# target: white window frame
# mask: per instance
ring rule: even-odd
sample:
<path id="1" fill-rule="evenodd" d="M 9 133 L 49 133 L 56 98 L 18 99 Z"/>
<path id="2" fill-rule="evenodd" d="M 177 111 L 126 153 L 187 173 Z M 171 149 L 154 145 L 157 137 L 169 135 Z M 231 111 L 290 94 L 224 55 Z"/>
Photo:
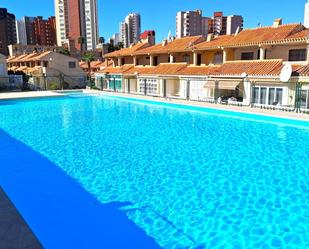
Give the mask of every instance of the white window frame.
<path id="1" fill-rule="evenodd" d="M 256 104 L 260 105 L 275 106 L 271 104 L 269 104 L 269 89 L 275 89 L 275 92 L 273 101 L 275 102 L 276 100 L 277 93 L 277 89 L 282 89 L 282 104 L 280 105 L 287 105 L 287 101 L 288 102 L 286 97 L 287 95 L 287 87 L 281 86 L 270 86 L 258 85 L 254 85 L 252 89 L 252 102 L 253 100 L 253 96 L 254 88 L 258 88 L 258 103 L 253 103 Z M 261 88 L 266 88 L 266 102 L 265 104 L 261 104 Z"/>

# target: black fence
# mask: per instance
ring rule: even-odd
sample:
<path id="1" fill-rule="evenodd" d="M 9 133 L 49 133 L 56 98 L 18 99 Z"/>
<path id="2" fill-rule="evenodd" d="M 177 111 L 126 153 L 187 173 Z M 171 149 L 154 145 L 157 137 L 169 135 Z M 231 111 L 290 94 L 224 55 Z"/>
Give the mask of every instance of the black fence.
<path id="1" fill-rule="evenodd" d="M 51 76 L 35 76 L 29 77 L 25 75 L 13 75 L 13 74 L 6 77 L 0 77 L 0 91 L 18 91 L 16 90 L 24 91 L 31 90 L 29 91 L 52 90 L 60 90 L 79 89 L 84 89 L 87 85 L 91 86 L 91 82 L 87 81 L 86 77 L 82 76 L 69 76 L 65 75 Z"/>

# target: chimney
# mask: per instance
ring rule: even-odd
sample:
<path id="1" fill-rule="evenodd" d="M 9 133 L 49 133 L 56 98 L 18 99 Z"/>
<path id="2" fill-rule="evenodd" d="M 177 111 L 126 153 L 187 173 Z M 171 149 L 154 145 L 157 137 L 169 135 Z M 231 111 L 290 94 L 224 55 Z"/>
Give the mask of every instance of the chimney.
<path id="1" fill-rule="evenodd" d="M 213 40 L 214 36 L 214 34 L 213 33 L 209 33 L 208 35 L 207 33 L 207 37 L 206 41 L 209 42 L 212 40 Z"/>
<path id="2" fill-rule="evenodd" d="M 165 38 L 162 43 L 162 45 L 163 47 L 167 45 L 168 43 L 168 42 Z"/>
<path id="3" fill-rule="evenodd" d="M 277 28 L 282 25 L 282 18 L 278 18 L 274 20 L 273 27 L 276 28 Z"/>

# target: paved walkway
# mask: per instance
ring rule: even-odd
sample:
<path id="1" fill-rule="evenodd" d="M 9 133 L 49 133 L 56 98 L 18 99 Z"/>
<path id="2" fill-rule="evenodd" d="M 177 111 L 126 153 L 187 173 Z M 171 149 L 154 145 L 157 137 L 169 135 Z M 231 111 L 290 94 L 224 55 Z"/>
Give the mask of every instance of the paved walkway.
<path id="1" fill-rule="evenodd" d="M 7 196 L 4 192 L 0 186 L 0 249 L 39 249 L 43 248 L 40 243 L 30 229 L 18 212 Z"/>
<path id="2" fill-rule="evenodd" d="M 0 93 L 0 100 L 9 99 L 28 98 L 35 98 L 48 97 L 52 97 L 63 96 L 63 94 L 58 92 L 50 91 L 30 91 L 28 92 L 6 92 Z"/>

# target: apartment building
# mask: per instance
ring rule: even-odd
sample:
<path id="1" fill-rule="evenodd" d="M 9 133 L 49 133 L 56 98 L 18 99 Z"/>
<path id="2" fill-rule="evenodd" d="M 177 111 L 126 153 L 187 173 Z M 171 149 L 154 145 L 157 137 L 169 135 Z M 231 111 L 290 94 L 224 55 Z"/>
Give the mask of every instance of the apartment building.
<path id="1" fill-rule="evenodd" d="M 122 43 L 123 43 L 125 48 L 137 43 L 139 41 L 141 32 L 141 17 L 139 13 L 131 13 L 125 18 L 124 22 L 120 22 L 119 38 Z"/>
<path id="2" fill-rule="evenodd" d="M 17 43 L 21 45 L 32 45 L 51 46 L 55 46 L 57 42 L 56 37 L 56 24 L 55 17 L 52 16 L 44 20 L 42 16 L 34 17 L 30 17 L 24 16 L 21 20 L 17 20 L 16 23 Z"/>
<path id="3" fill-rule="evenodd" d="M 286 108 L 294 111 L 297 102 L 303 110 L 309 110 L 309 65 L 308 40 L 309 30 L 300 24 L 282 24 L 282 19 L 276 19 L 272 26 L 243 30 L 233 35 L 183 37 L 169 42 L 165 41 L 160 44 L 152 45 L 145 43 L 139 43 L 132 47 L 124 49 L 105 55 L 106 59 L 112 62 L 113 67 L 108 67 L 96 74 L 96 80 L 99 86 L 103 82 L 103 89 L 121 91 L 155 96 L 215 102 L 224 99 L 232 104 L 276 108 Z M 286 80 L 281 81 L 281 75 L 283 71 L 291 73 Z"/>
<path id="4" fill-rule="evenodd" d="M 308 0 L 305 4 L 304 13 L 304 26 L 307 28 L 309 28 L 309 2 Z"/>
<path id="5" fill-rule="evenodd" d="M 198 10 L 194 11 L 182 11 L 177 13 L 176 18 L 176 38 L 180 38 L 188 36 L 194 36 L 201 35 L 206 36 L 208 32 L 208 19 L 210 18 L 204 17 L 202 15 L 202 10 Z"/>
<path id="6" fill-rule="evenodd" d="M 178 12 L 176 16 L 176 37 L 180 38 L 188 36 L 195 36 L 199 35 L 206 36 L 210 33 L 216 35 L 229 35 L 234 34 L 242 30 L 243 26 L 243 17 L 238 15 L 223 16 L 223 12 L 214 12 L 213 17 L 203 17 L 201 9 L 194 11 Z"/>
<path id="7" fill-rule="evenodd" d="M 56 19 L 57 41 L 58 46 L 62 46 L 64 44 L 68 45 L 73 43 L 76 49 L 81 50 L 95 50 L 98 40 L 99 35 L 98 32 L 98 19 L 97 0 L 82 0 L 78 1 L 74 0 L 55 0 L 55 13 Z M 85 40 L 85 44 L 82 45 L 78 43 L 78 39 L 82 36 Z"/>
<path id="8" fill-rule="evenodd" d="M 3 55 L 8 55 L 8 51 L 7 46 L 11 44 L 16 44 L 17 40 L 16 31 L 15 19 L 15 15 L 14 15 L 10 13 L 4 8 L 0 8 L 0 53 L 5 54 Z"/>

